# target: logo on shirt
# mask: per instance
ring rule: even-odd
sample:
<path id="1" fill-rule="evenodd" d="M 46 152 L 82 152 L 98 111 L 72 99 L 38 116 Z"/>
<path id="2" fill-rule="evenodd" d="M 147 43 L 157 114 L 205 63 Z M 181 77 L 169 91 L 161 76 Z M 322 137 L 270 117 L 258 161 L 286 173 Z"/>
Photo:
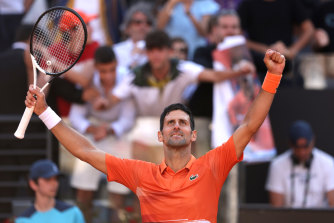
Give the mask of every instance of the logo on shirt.
<path id="1" fill-rule="evenodd" d="M 196 179 L 197 177 L 198 179 L 198 174 L 194 175 L 191 175 L 189 179 L 191 180 L 189 181 L 192 181 Z"/>

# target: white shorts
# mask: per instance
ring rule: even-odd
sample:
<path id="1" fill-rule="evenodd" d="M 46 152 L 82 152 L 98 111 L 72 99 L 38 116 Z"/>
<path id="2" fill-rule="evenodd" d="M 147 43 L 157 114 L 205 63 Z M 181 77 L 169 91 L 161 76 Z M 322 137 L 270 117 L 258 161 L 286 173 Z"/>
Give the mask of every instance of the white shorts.
<path id="1" fill-rule="evenodd" d="M 93 167 L 91 165 L 76 158 L 74 165 L 71 181 L 71 186 L 77 189 L 85 190 L 89 190 L 96 191 L 98 188 L 100 180 L 102 176 L 101 172 Z M 97 142 L 93 140 L 91 135 L 86 134 L 85 137 L 91 140 L 91 141 L 97 148 L 102 150 L 110 154 L 120 158 L 124 158 L 128 159 L 132 158 L 131 145 L 127 140 L 125 140 L 126 136 L 121 138 L 117 138 L 113 136 L 109 136 L 106 138 Z M 108 191 L 113 193 L 122 194 L 127 194 L 131 191 L 128 188 L 121 184 L 114 182 L 108 182 L 107 187 Z"/>

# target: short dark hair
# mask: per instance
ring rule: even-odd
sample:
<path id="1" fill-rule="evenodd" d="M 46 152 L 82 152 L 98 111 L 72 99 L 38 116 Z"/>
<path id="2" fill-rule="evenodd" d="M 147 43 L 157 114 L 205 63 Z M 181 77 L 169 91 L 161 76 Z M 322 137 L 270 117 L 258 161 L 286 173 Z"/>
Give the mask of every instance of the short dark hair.
<path id="1" fill-rule="evenodd" d="M 171 44 L 176 43 L 174 42 L 179 42 L 183 43 L 187 45 L 187 42 L 181 37 L 175 37 L 171 38 Z"/>
<path id="2" fill-rule="evenodd" d="M 180 110 L 188 114 L 190 119 L 190 125 L 192 132 L 195 128 L 194 118 L 193 115 L 191 111 L 188 107 L 183 104 L 179 103 L 175 103 L 170 105 L 165 108 L 160 117 L 160 131 L 162 131 L 164 123 L 165 116 L 169 114 L 172 111 L 176 110 Z"/>
<path id="3" fill-rule="evenodd" d="M 100 48 L 99 46 L 95 52 L 94 57 L 95 63 L 108 63 L 112 62 L 116 60 L 116 58 L 115 54 L 113 50 L 110 46 L 101 46 Z"/>
<path id="4" fill-rule="evenodd" d="M 146 49 L 149 50 L 154 49 L 156 48 L 161 49 L 165 47 L 167 48 L 171 48 L 171 40 L 167 33 L 161 30 L 155 30 L 148 33 L 145 39 L 146 45 Z"/>

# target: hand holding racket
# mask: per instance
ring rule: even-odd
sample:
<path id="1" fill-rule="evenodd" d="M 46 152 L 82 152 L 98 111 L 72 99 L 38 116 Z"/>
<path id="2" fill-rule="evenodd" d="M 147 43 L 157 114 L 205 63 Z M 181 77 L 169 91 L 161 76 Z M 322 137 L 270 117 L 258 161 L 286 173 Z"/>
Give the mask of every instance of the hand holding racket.
<path id="1" fill-rule="evenodd" d="M 40 16 L 35 24 L 31 34 L 30 45 L 30 51 L 34 73 L 34 81 L 33 86 L 36 88 L 37 75 L 36 68 L 43 73 L 53 77 L 42 87 L 40 91 L 43 91 L 53 79 L 71 69 L 81 56 L 84 50 L 87 38 L 87 34 L 86 25 L 78 13 L 71 9 L 64 7 L 55 7 L 49 9 Z M 14 136 L 20 139 L 24 138 L 25 132 L 35 107 L 28 108 L 27 106 Z"/>

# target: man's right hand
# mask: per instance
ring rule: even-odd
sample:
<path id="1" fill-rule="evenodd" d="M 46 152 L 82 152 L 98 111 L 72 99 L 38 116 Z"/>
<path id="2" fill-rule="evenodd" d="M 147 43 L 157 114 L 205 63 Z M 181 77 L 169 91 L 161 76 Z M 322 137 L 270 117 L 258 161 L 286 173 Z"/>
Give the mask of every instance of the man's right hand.
<path id="1" fill-rule="evenodd" d="M 31 107 L 35 106 L 34 111 L 36 115 L 40 115 L 41 114 L 46 110 L 48 106 L 46 102 L 44 93 L 42 92 L 40 92 L 40 88 L 37 87 L 34 89 L 33 85 L 30 85 L 27 94 L 25 102 L 25 105 L 30 108 Z"/>
<path id="2" fill-rule="evenodd" d="M 267 50 L 264 58 L 264 62 L 269 72 L 273 74 L 281 75 L 283 72 L 285 65 L 285 58 L 283 55 L 276 51 L 270 49 L 268 50 Z"/>

